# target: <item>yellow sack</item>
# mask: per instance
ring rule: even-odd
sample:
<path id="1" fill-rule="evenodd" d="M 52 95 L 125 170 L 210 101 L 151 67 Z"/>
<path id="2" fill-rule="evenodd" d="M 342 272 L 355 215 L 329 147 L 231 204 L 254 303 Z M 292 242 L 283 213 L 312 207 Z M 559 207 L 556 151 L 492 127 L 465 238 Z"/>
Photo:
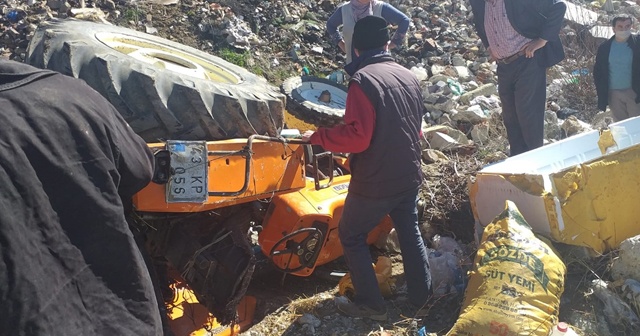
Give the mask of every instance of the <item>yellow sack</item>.
<path id="1" fill-rule="evenodd" d="M 394 284 L 391 277 L 392 271 L 392 264 L 389 258 L 384 256 L 380 256 L 376 264 L 372 265 L 376 274 L 377 281 L 381 291 L 382 296 L 386 298 L 391 296 L 392 294 Z M 349 293 L 355 293 L 349 272 L 339 281 L 338 288 L 339 295 L 343 296 Z"/>
<path id="2" fill-rule="evenodd" d="M 456 323 L 447 335 L 496 335 L 500 336 L 527 335 L 547 336 L 558 318 L 560 298 L 563 292 L 566 267 L 549 243 L 535 236 L 513 202 L 507 201 L 505 210 L 485 228 L 466 290 L 462 311 Z"/>

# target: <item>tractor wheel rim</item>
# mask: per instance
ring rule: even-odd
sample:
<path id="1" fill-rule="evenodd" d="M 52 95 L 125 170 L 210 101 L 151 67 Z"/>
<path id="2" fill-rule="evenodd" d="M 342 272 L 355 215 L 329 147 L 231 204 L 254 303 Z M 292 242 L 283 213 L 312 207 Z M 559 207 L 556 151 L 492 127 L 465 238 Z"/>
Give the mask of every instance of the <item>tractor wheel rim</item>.
<path id="1" fill-rule="evenodd" d="M 223 83 L 238 84 L 242 82 L 242 78 L 232 72 L 227 70 L 222 67 L 195 55 L 154 41 L 130 35 L 110 32 L 108 33 L 96 33 L 96 39 L 110 48 L 117 51 L 135 58 L 145 63 L 154 65 L 159 68 L 169 70 L 194 77 Z"/>

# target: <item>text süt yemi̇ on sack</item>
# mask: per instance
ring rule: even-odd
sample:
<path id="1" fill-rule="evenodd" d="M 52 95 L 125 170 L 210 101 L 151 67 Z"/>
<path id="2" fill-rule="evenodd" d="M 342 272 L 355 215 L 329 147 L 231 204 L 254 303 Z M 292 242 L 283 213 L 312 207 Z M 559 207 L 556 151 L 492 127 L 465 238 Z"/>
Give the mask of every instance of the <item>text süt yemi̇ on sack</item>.
<path id="1" fill-rule="evenodd" d="M 556 323 L 559 310 L 560 298 L 563 292 L 566 267 L 549 243 L 535 236 L 513 202 L 507 201 L 505 210 L 485 228 L 466 291 L 462 311 L 455 325 L 447 335 L 496 335 L 500 336 L 523 335 L 532 335 L 547 336 L 552 327 Z"/>

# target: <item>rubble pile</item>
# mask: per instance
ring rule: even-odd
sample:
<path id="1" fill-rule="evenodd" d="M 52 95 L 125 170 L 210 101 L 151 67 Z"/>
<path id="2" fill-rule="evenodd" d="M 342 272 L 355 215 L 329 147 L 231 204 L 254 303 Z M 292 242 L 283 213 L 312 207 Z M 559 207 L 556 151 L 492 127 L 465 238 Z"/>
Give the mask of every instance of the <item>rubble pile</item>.
<path id="1" fill-rule="evenodd" d="M 325 37 L 325 22 L 341 2 L 334 0 L 265 1 L 261 0 L 231 1 L 158 0 L 136 1 L 118 0 L 41 0 L 4 0 L 0 7 L 0 32 L 3 43 L 0 52 L 2 57 L 20 61 L 24 60 L 28 43 L 37 25 L 43 20 L 72 17 L 80 19 L 119 24 L 189 44 L 189 39 L 183 40 L 185 34 L 193 36 L 195 47 L 214 53 L 222 47 L 250 55 L 248 63 L 262 67 L 265 75 L 279 68 L 325 76 L 344 66 L 345 56 Z M 468 139 L 481 146 L 487 144 L 491 115 L 500 113 L 500 104 L 497 92 L 496 64 L 490 61 L 472 26 L 470 8 L 465 1 L 391 0 L 391 4 L 408 15 L 412 20 L 405 45 L 394 51 L 400 63 L 411 69 L 423 82 L 426 107 L 429 113 L 425 121 L 430 125 L 446 125 L 463 131 Z M 633 1 L 606 1 L 569 3 L 565 23 L 561 33 L 569 58 L 550 71 L 548 91 L 548 108 L 545 129 L 547 143 L 576 133 L 606 125 L 611 119 L 604 115 L 596 118 L 597 125 L 589 126 L 596 112 L 593 96 L 585 93 L 593 89 L 590 72 L 597 44 L 611 35 L 609 21 L 615 13 L 626 13 L 636 16 L 640 15 L 640 7 Z M 574 97 L 580 86 L 584 97 Z M 157 15 L 168 11 L 183 15 Z M 458 145 L 469 145 L 464 141 Z"/>

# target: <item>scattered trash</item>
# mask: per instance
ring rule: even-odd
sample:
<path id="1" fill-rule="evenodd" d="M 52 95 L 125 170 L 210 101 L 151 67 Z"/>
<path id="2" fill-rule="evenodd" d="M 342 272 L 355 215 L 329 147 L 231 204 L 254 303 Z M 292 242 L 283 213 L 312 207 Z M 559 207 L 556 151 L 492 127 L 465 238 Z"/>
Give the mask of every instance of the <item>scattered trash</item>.
<path id="1" fill-rule="evenodd" d="M 17 22 L 20 18 L 20 13 L 16 10 L 10 10 L 5 16 L 6 18 L 12 22 Z"/>
<path id="2" fill-rule="evenodd" d="M 622 286 L 622 290 L 624 298 L 626 298 L 628 303 L 634 307 L 636 311 L 640 311 L 640 282 L 634 279 L 626 279 Z"/>
<path id="3" fill-rule="evenodd" d="M 466 280 L 465 274 L 461 266 L 461 262 L 460 258 L 451 252 L 436 250 L 431 250 L 428 255 L 432 279 L 433 296 L 437 298 L 449 294 L 463 293 Z"/>
<path id="4" fill-rule="evenodd" d="M 564 322 L 560 322 L 552 328 L 552 330 L 549 336 L 578 336 L 578 334 L 573 330 L 571 326 Z"/>
<path id="5" fill-rule="evenodd" d="M 335 82 L 339 84 L 344 84 L 345 80 L 345 76 L 344 72 L 340 70 L 335 70 L 337 71 L 333 71 L 328 77 L 328 79 Z"/>
<path id="6" fill-rule="evenodd" d="M 447 83 L 449 87 L 455 95 L 460 95 L 465 92 L 464 91 L 464 90 L 460 84 L 452 79 L 449 79 L 448 78 Z"/>
<path id="7" fill-rule="evenodd" d="M 605 306 L 604 311 L 605 316 L 610 325 L 615 326 L 623 326 L 632 330 L 639 330 L 640 326 L 640 320 L 627 303 L 623 301 L 620 297 L 611 290 L 606 282 L 600 279 L 592 280 L 591 289 L 593 294 L 603 302 Z"/>

